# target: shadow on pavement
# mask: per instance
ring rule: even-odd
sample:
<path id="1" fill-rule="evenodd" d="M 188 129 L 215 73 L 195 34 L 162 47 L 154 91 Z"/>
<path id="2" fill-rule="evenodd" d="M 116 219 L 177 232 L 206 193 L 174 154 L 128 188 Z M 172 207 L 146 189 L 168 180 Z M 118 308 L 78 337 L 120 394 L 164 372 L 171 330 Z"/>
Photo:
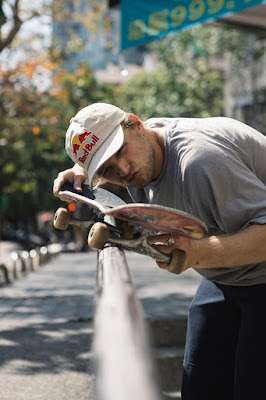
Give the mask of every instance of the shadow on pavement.
<path id="1" fill-rule="evenodd" d="M 88 362 L 91 358 L 92 326 L 88 323 L 70 322 L 68 323 L 53 323 L 33 324 L 26 326 L 13 326 L 6 327 L 0 331 L 0 370 L 3 368 L 6 372 L 23 375 L 32 375 L 42 373 L 56 374 L 64 371 L 87 372 L 88 368 Z"/>

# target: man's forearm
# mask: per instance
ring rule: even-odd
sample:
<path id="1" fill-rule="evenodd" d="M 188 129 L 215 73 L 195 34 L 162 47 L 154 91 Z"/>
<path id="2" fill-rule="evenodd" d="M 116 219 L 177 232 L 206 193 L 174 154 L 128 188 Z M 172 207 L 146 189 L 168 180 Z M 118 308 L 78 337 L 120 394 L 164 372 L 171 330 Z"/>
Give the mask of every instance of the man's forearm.
<path id="1" fill-rule="evenodd" d="M 192 245 L 193 250 L 191 255 L 192 257 L 189 263 L 195 265 L 188 265 L 197 268 L 231 267 L 266 261 L 266 225 L 253 225 L 232 235 L 214 236 L 197 241 L 194 241 Z"/>

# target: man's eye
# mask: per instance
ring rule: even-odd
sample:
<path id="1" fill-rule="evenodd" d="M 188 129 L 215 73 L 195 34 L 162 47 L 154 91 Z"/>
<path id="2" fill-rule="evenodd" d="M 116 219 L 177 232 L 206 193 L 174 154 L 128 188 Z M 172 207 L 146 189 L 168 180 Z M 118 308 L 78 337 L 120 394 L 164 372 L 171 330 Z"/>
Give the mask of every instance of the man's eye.
<path id="1" fill-rule="evenodd" d="M 125 149 L 126 145 L 125 143 L 123 146 L 122 144 L 122 147 L 117 151 L 117 155 L 121 155 L 122 154 L 124 149 Z"/>
<path id="2" fill-rule="evenodd" d="M 111 166 L 109 166 L 104 170 L 103 175 L 103 177 L 107 177 L 108 175 L 111 171 Z"/>

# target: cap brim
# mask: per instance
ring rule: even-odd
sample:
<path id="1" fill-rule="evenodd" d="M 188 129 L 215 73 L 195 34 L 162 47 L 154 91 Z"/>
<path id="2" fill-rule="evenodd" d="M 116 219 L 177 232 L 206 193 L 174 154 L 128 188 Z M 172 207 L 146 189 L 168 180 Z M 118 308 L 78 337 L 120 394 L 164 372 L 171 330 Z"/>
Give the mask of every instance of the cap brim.
<path id="1" fill-rule="evenodd" d="M 92 159 L 88 168 L 88 178 L 90 187 L 92 187 L 94 177 L 98 169 L 109 159 L 120 149 L 124 141 L 124 134 L 123 129 L 120 124 L 111 134 L 101 146 L 95 154 Z"/>

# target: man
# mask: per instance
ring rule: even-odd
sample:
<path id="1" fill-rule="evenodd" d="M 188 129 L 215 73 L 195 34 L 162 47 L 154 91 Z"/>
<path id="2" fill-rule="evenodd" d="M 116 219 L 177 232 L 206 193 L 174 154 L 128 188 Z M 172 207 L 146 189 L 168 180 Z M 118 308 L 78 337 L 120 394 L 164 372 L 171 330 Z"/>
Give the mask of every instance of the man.
<path id="1" fill-rule="evenodd" d="M 266 152 L 266 138 L 260 133 L 237 121 L 226 118 L 189 119 L 185 118 L 163 118 L 151 119 L 143 123 L 135 115 L 126 113 L 117 107 L 102 103 L 97 103 L 82 109 L 72 120 L 66 135 L 66 150 L 75 163 L 74 167 L 59 174 L 54 184 L 54 194 L 58 195 L 61 185 L 67 181 L 72 182 L 77 190 L 81 191 L 81 184 L 87 180 L 91 186 L 109 182 L 127 187 L 134 201 L 164 205 L 185 211 L 203 220 L 209 228 L 209 237 L 197 241 L 179 236 L 174 236 L 174 243 L 168 246 L 156 244 L 159 236 L 150 238 L 150 243 L 165 253 L 171 253 L 175 247 L 186 251 L 186 268 L 193 268 L 204 277 L 190 308 L 184 365 L 182 394 L 184 400 L 221 400 L 242 400 L 254 398 L 266 398 L 266 388 L 264 384 L 266 348 L 265 338 L 266 318 L 266 172 L 265 164 Z M 159 235 L 160 242 L 169 242 L 169 235 Z M 161 268 L 168 268 L 165 263 L 157 262 Z"/>

